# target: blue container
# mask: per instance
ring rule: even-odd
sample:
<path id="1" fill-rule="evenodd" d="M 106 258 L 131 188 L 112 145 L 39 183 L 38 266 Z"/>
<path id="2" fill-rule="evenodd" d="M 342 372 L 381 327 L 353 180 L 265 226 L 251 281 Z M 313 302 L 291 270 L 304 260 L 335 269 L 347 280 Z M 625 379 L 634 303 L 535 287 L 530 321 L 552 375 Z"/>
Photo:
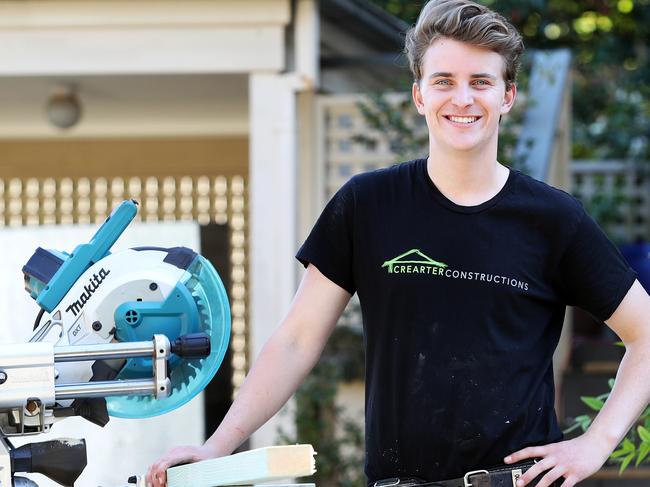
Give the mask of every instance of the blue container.
<path id="1" fill-rule="evenodd" d="M 638 280 L 649 294 L 650 292 L 650 243 L 637 243 L 633 244 L 620 245 L 620 250 L 630 265 L 638 274 Z"/>

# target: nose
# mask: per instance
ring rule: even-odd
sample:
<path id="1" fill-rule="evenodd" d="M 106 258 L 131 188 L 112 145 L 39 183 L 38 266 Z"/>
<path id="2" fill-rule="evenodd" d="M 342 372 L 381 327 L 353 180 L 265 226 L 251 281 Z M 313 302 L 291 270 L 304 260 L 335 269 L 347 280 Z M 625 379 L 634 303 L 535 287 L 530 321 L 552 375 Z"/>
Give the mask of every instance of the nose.
<path id="1" fill-rule="evenodd" d="M 452 103 L 457 106 L 462 107 L 466 107 L 473 104 L 473 98 L 471 90 L 469 86 L 463 84 L 459 84 L 454 91 L 452 98 Z"/>

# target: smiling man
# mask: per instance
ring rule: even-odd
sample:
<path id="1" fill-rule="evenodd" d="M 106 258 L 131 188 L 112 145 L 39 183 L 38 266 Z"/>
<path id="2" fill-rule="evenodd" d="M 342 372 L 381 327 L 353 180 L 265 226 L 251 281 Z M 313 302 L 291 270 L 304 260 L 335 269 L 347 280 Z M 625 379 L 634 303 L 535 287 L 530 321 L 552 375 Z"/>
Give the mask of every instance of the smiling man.
<path id="1" fill-rule="evenodd" d="M 500 118 L 510 111 L 516 98 L 516 74 L 523 47 L 520 35 L 503 17 L 468 0 L 433 0 L 424 7 L 415 27 L 407 33 L 406 48 L 414 78 L 412 97 L 419 113 L 425 117 L 429 132 L 429 156 L 351 178 L 329 202 L 297 256 L 307 269 L 287 316 L 261 352 L 231 408 L 216 432 L 200 447 L 176 447 L 150 467 L 148 479 L 155 486 L 164 485 L 167 466 L 228 454 L 282 407 L 314 366 L 344 307 L 356 291 L 362 308 L 366 357 L 366 473 L 370 486 L 505 487 L 525 485 L 569 487 L 597 472 L 650 400 L 650 298 L 636 279 L 636 275 L 575 198 L 499 163 L 496 158 Z M 587 433 L 564 442 L 555 416 L 552 356 L 559 339 L 567 304 L 580 306 L 606 322 L 626 344 L 626 352 L 609 398 Z"/>

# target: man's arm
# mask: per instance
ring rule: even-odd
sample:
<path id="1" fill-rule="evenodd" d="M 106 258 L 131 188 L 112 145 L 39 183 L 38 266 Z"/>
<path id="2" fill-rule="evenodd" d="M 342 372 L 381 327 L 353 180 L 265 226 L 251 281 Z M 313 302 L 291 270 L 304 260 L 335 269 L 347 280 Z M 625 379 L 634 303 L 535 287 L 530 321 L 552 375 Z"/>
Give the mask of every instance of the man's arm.
<path id="1" fill-rule="evenodd" d="M 522 476 L 520 485 L 525 485 L 541 473 L 550 470 L 536 486 L 547 487 L 561 477 L 566 478 L 560 487 L 571 487 L 598 471 L 638 418 L 650 401 L 650 297 L 636 280 L 613 315 L 606 321 L 608 325 L 625 343 L 626 351 L 618 370 L 614 386 L 607 400 L 587 431 L 575 439 L 538 447 L 529 447 L 513 454 L 505 459 L 506 464 L 527 458 L 542 457 L 541 461 Z"/>
<path id="2" fill-rule="evenodd" d="M 175 464 L 196 461 L 230 454 L 256 430 L 282 408 L 317 362 L 328 339 L 351 296 L 348 292 L 328 279 L 314 265 L 309 265 L 287 314 L 278 328 L 264 346 L 243 384 L 234 402 L 218 428 L 202 447 L 178 447 L 171 450 L 152 465 L 147 474 L 147 481 L 154 487 L 164 486 L 166 482 L 166 469 Z"/>

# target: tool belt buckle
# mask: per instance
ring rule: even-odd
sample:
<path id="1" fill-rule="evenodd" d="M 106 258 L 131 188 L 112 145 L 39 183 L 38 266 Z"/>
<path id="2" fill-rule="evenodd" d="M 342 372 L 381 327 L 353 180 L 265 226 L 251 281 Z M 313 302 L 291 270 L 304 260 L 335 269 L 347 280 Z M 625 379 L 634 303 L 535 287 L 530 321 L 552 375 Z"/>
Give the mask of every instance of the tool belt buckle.
<path id="1" fill-rule="evenodd" d="M 390 487 L 397 486 L 400 484 L 401 480 L 398 478 L 389 478 L 391 479 L 387 479 L 374 482 L 373 487 Z"/>
<path id="2" fill-rule="evenodd" d="M 465 474 L 463 478 L 464 487 L 471 487 L 472 485 L 469 480 L 470 476 L 478 474 L 485 474 L 489 475 L 489 472 L 486 470 L 475 470 L 465 473 Z"/>

